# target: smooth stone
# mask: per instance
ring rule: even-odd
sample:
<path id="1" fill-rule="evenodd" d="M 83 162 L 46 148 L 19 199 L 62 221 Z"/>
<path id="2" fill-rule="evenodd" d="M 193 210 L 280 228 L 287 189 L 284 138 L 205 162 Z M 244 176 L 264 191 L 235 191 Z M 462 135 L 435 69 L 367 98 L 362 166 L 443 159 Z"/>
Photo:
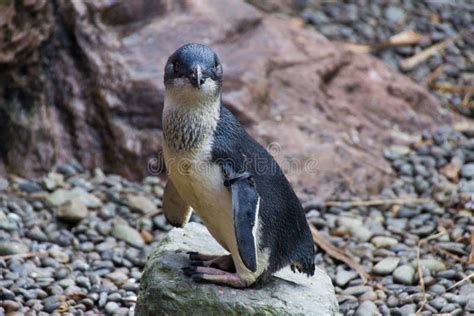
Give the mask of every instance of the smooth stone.
<path id="1" fill-rule="evenodd" d="M 435 308 L 439 311 L 446 305 L 448 304 L 447 300 L 445 298 L 441 297 L 437 297 L 429 302 L 429 304 Z"/>
<path id="2" fill-rule="evenodd" d="M 5 309 L 7 313 L 7 315 L 12 314 L 16 311 L 20 309 L 22 305 L 12 300 L 6 300 L 2 302 L 2 305 Z"/>
<path id="3" fill-rule="evenodd" d="M 377 307 L 374 302 L 367 300 L 365 301 L 363 301 L 359 306 L 355 314 L 357 316 L 365 316 L 380 315 L 379 311 Z"/>
<path id="4" fill-rule="evenodd" d="M 397 307 L 399 305 L 399 301 L 396 296 L 392 296 L 394 295 L 390 296 L 389 296 L 386 303 L 387 303 L 387 306 L 392 307 Z"/>
<path id="5" fill-rule="evenodd" d="M 53 245 L 48 251 L 49 255 L 57 260 L 58 262 L 65 263 L 69 262 L 70 259 L 68 254 L 66 253 L 65 253 L 63 249 L 56 245 Z"/>
<path id="6" fill-rule="evenodd" d="M 338 225 L 347 228 L 354 237 L 361 241 L 368 241 L 373 235 L 373 234 L 369 229 L 364 226 L 362 220 L 358 218 L 356 218 L 345 216 L 341 216 L 337 218 L 337 221 Z"/>
<path id="7" fill-rule="evenodd" d="M 387 275 L 393 272 L 397 267 L 400 261 L 400 258 L 396 257 L 387 257 L 380 261 L 374 266 L 372 270 L 375 274 L 380 275 Z"/>
<path id="8" fill-rule="evenodd" d="M 107 274 L 106 277 L 116 284 L 123 284 L 128 280 L 128 276 L 124 273 L 119 271 L 114 271 L 114 272 Z"/>
<path id="9" fill-rule="evenodd" d="M 126 224 L 115 224 L 113 228 L 112 229 L 112 235 L 118 239 L 122 240 L 136 247 L 142 248 L 145 244 L 139 232 Z"/>
<path id="10" fill-rule="evenodd" d="M 34 193 L 42 190 L 41 189 L 41 188 L 36 182 L 32 181 L 23 181 L 19 184 L 18 188 L 22 191 L 28 193 Z"/>
<path id="11" fill-rule="evenodd" d="M 373 235 L 372 231 L 364 226 L 359 226 L 351 228 L 351 232 L 354 237 L 363 242 L 365 242 L 369 240 Z"/>
<path id="12" fill-rule="evenodd" d="M 399 310 L 400 314 L 404 316 L 405 315 L 415 315 L 416 309 L 416 305 L 414 304 L 406 304 L 399 308 Z"/>
<path id="13" fill-rule="evenodd" d="M 2 241 L 4 242 L 0 242 L 0 255 L 11 255 L 20 254 L 28 252 L 28 247 L 21 243 L 12 241 Z"/>
<path id="14" fill-rule="evenodd" d="M 341 292 L 342 294 L 347 295 L 359 296 L 369 291 L 372 291 L 372 287 L 368 286 L 363 286 L 360 285 L 356 286 L 350 287 Z"/>
<path id="15" fill-rule="evenodd" d="M 34 240 L 36 240 L 42 242 L 48 241 L 48 237 L 47 236 L 42 230 L 39 226 L 34 226 L 34 227 L 30 229 L 27 233 L 27 236 Z"/>
<path id="16" fill-rule="evenodd" d="M 105 310 L 108 315 L 112 315 L 121 307 L 115 302 L 108 302 L 105 306 Z"/>
<path id="17" fill-rule="evenodd" d="M 393 273 L 393 279 L 395 282 L 407 285 L 413 285 L 415 282 L 415 269 L 410 265 L 402 265 L 395 269 Z"/>
<path id="18" fill-rule="evenodd" d="M 474 180 L 470 180 L 472 181 L 464 181 L 459 183 L 459 188 L 461 192 L 466 193 L 474 193 Z"/>
<path id="19" fill-rule="evenodd" d="M 408 146 L 398 145 L 392 145 L 384 150 L 384 156 L 388 159 L 394 160 L 407 155 L 411 152 L 411 150 Z"/>
<path id="20" fill-rule="evenodd" d="M 372 238 L 371 241 L 377 248 L 387 248 L 398 243 L 398 240 L 394 238 L 390 237 L 382 236 L 376 236 Z"/>
<path id="21" fill-rule="evenodd" d="M 248 288 L 244 290 L 238 290 L 228 287 L 194 282 L 183 274 L 181 268 L 189 265 L 188 251 L 197 251 L 201 253 L 221 255 L 226 253 L 221 246 L 212 238 L 204 226 L 196 223 L 188 223 L 183 230 L 176 228 L 170 231 L 157 248 L 150 256 L 143 273 L 135 312 L 137 316 L 169 314 L 175 314 L 178 309 L 181 314 L 291 314 L 338 315 L 338 305 L 333 286 L 329 277 L 320 269 L 316 268 L 315 275 L 309 278 L 305 275 L 293 273 L 288 267 L 281 270 L 272 277 L 268 283 L 259 288 Z"/>
<path id="22" fill-rule="evenodd" d="M 446 270 L 446 267 L 444 263 L 440 261 L 433 259 L 420 259 L 419 261 L 419 265 L 428 269 L 432 272 L 437 272 Z M 413 266 L 417 266 L 417 262 L 416 260 L 412 262 L 412 264 Z"/>
<path id="23" fill-rule="evenodd" d="M 351 270 L 345 270 L 345 269 L 341 267 L 341 268 L 338 267 L 336 274 L 336 284 L 341 287 L 345 287 L 350 281 L 356 278 L 357 278 L 358 274 L 355 271 Z"/>
<path id="24" fill-rule="evenodd" d="M 7 179 L 0 177 L 0 191 L 4 191 L 9 188 L 9 183 Z"/>
<path id="25" fill-rule="evenodd" d="M 360 296 L 359 299 L 360 301 L 371 300 L 369 301 L 374 301 L 376 300 L 378 296 L 377 295 L 374 291 L 368 291 Z"/>
<path id="26" fill-rule="evenodd" d="M 461 169 L 461 173 L 460 171 L 462 177 L 467 178 L 474 178 L 474 163 L 467 163 L 469 164 L 465 164 Z"/>
<path id="27" fill-rule="evenodd" d="M 404 10 L 401 8 L 397 6 L 390 6 L 385 9 L 384 16 L 391 22 L 399 23 L 400 22 L 404 19 L 406 15 Z"/>
<path id="28" fill-rule="evenodd" d="M 64 203 L 58 207 L 56 214 L 57 218 L 60 220 L 72 223 L 78 222 L 88 216 L 88 210 L 80 198 L 74 198 Z"/>
<path id="29" fill-rule="evenodd" d="M 94 195 L 89 193 L 82 188 L 78 187 L 73 188 L 75 189 L 70 190 L 62 189 L 58 189 L 52 193 L 47 196 L 47 201 L 54 206 L 58 206 L 63 204 L 77 197 L 86 207 L 91 208 L 97 208 L 102 206 L 102 201 Z"/>
<path id="30" fill-rule="evenodd" d="M 444 312 L 444 314 L 448 314 L 455 310 L 455 309 L 459 307 L 458 306 L 457 304 L 449 303 L 445 305 L 444 305 L 441 310 L 440 312 L 443 314 Z"/>
<path id="31" fill-rule="evenodd" d="M 152 201 L 148 198 L 142 195 L 133 195 L 129 194 L 127 198 L 129 207 L 132 209 L 137 210 L 143 213 L 151 213 L 157 210 L 157 208 L 153 201 Z"/>

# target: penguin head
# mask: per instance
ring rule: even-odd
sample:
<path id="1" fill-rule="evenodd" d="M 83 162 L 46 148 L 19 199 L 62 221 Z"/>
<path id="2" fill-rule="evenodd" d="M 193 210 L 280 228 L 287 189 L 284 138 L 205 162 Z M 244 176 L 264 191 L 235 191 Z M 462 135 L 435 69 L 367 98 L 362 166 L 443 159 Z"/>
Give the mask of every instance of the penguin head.
<path id="1" fill-rule="evenodd" d="M 191 94 L 197 97 L 201 96 L 210 97 L 219 97 L 222 84 L 223 73 L 222 66 L 217 55 L 212 49 L 205 45 L 194 43 L 189 43 L 177 49 L 169 58 L 165 67 L 164 82 L 167 91 L 172 91 L 176 94 Z"/>

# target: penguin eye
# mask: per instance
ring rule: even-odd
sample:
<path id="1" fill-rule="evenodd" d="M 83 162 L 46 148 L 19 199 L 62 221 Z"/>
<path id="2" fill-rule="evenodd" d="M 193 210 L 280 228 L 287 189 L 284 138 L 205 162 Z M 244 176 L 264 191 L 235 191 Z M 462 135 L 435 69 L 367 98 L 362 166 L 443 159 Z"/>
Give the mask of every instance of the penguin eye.
<path id="1" fill-rule="evenodd" d="M 181 68 L 181 63 L 179 61 L 175 61 L 173 65 L 174 70 L 175 72 L 179 72 Z"/>

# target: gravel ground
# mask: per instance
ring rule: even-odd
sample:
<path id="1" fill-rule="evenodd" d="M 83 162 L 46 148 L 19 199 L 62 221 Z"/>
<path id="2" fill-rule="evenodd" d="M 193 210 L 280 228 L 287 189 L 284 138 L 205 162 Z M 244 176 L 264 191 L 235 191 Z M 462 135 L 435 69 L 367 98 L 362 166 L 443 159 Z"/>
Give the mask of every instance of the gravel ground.
<path id="1" fill-rule="evenodd" d="M 342 315 L 367 315 L 378 310 L 384 315 L 409 315 L 422 306 L 422 316 L 437 313 L 450 313 L 456 316 L 474 312 L 474 285 L 469 279 L 452 288 L 459 281 L 474 272 L 474 264 L 468 258 L 472 251 L 471 239 L 474 229 L 474 129 L 463 133 L 445 127 L 430 135 L 425 133 L 422 141 L 410 147 L 398 146 L 387 148 L 385 155 L 399 176 L 377 196 L 370 199 L 388 199 L 401 198 L 407 202 L 400 205 L 358 206 L 356 201 L 347 201 L 336 207 L 310 202 L 305 204 L 308 218 L 328 240 L 361 263 L 373 278 L 365 284 L 357 273 L 343 263 L 335 261 L 321 250 L 317 255 L 317 264 L 329 273 L 336 287 Z M 155 213 L 161 205 L 163 183 L 156 177 L 148 177 L 141 183 L 134 183 L 114 175 L 105 175 L 98 169 L 91 176 L 75 163 L 60 166 L 42 179 L 0 179 L 0 314 L 16 311 L 20 314 L 43 315 L 67 312 L 75 315 L 100 313 L 124 315 L 133 313 L 141 272 L 147 257 L 170 227 L 161 215 Z M 426 305 L 418 273 L 417 244 L 431 236 L 438 236 L 420 245 L 420 265 L 426 290 Z M 429 200 L 417 205 L 411 205 L 410 199 L 423 198 Z"/>
<path id="2" fill-rule="evenodd" d="M 336 287 L 342 315 L 368 315 L 377 310 L 384 315 L 410 315 L 421 309 L 421 315 L 444 313 L 455 315 L 469 315 L 474 312 L 474 284 L 469 279 L 452 288 L 456 283 L 474 272 L 474 256 L 473 252 L 474 232 L 474 129 L 464 134 L 449 128 L 443 128 L 430 135 L 426 134 L 421 142 L 410 147 L 394 146 L 387 149 L 385 155 L 397 173 L 397 177 L 392 184 L 384 188 L 380 196 L 371 199 L 404 199 L 406 204 L 357 207 L 357 202 L 347 202 L 338 207 L 328 207 L 312 203 L 306 205 L 309 220 L 317 226 L 323 235 L 339 248 L 357 258 L 366 271 L 370 271 L 373 279 L 364 284 L 358 274 L 343 264 L 338 264 L 321 251 L 317 256 L 317 263 L 329 273 Z M 422 273 L 426 291 L 426 304 L 420 281 L 419 266 Z M 419 198 L 428 200 L 418 204 L 408 202 Z M 421 251 L 417 262 L 417 249 Z"/>
<path id="3" fill-rule="evenodd" d="M 474 117 L 474 94 L 471 89 L 474 85 L 474 20 L 474 2 L 467 0 L 423 0 L 419 1 L 405 0 L 390 0 L 370 1 L 366 0 L 336 1 L 306 0 L 294 0 L 294 6 L 299 16 L 321 33 L 331 40 L 361 44 L 368 44 L 385 42 L 392 36 L 407 30 L 412 30 L 427 37 L 416 45 L 380 50 L 373 53 L 391 67 L 405 74 L 418 83 L 426 87 L 441 100 L 445 107 L 456 110 L 467 116 Z M 418 53 L 423 50 L 467 30 L 470 32 L 422 62 L 412 69 L 403 70 L 400 66 L 401 61 Z M 445 84 L 464 87 L 462 92 L 456 93 L 442 91 L 441 87 L 435 88 L 436 84 Z M 428 80 L 430 74 L 434 74 L 437 68 L 440 72 L 432 81 Z M 470 90 L 470 94 L 465 91 Z"/>
<path id="4" fill-rule="evenodd" d="M 96 315 L 100 312 L 108 314 L 121 315 L 133 314 L 141 273 L 148 255 L 157 245 L 164 232 L 170 228 L 165 223 L 164 216 L 143 216 L 153 214 L 161 204 L 162 184 L 158 178 L 147 178 L 141 183 L 134 183 L 113 175 L 105 176 L 99 169 L 92 175 L 80 174 L 81 168 L 75 164 L 65 164 L 41 179 L 33 181 L 16 178 L 10 181 L 0 178 L 0 302 L 0 313 L 17 311 L 20 316 L 29 311 L 30 315 L 46 315 L 67 312 L 76 315 Z M 21 254 L 12 258 L 7 257 L 14 254 Z"/>

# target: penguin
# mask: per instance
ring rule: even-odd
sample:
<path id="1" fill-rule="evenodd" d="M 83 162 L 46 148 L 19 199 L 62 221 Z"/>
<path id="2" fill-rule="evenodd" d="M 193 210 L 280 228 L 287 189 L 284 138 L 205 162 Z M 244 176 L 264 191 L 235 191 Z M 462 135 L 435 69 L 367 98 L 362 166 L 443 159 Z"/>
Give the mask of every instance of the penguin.
<path id="1" fill-rule="evenodd" d="M 212 283 L 239 288 L 243 288 L 265 283 L 273 273 L 290 264 L 292 271 L 313 275 L 315 250 L 309 227 L 301 204 L 283 172 L 272 156 L 255 140 L 247 133 L 236 118 L 222 103 L 221 96 L 223 77 L 223 67 L 216 53 L 206 45 L 190 43 L 179 48 L 168 58 L 164 73 L 165 96 L 162 119 L 163 137 L 163 153 L 168 176 L 163 198 L 163 212 L 168 222 L 173 226 L 182 227 L 188 222 L 193 211 L 197 212 L 212 236 L 230 254 L 222 256 L 216 256 L 194 252 L 189 253 L 190 265 L 183 268 L 184 273 L 195 281 Z"/>

